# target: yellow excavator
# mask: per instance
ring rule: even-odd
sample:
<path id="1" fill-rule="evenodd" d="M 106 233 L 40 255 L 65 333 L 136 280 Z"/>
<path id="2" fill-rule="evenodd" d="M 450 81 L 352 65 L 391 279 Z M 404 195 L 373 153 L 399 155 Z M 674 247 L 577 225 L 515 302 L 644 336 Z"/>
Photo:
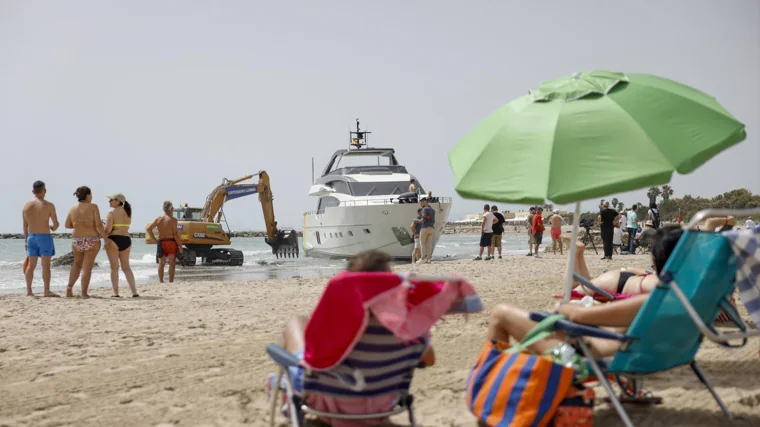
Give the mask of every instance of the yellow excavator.
<path id="1" fill-rule="evenodd" d="M 174 215 L 178 220 L 178 230 L 184 249 L 184 266 L 195 266 L 197 257 L 202 257 L 203 266 L 239 266 L 243 264 L 244 258 L 242 251 L 230 248 L 220 248 L 214 246 L 227 245 L 231 243 L 229 235 L 222 227 L 222 222 L 226 227 L 226 218 L 224 218 L 223 205 L 227 201 L 254 194 L 258 194 L 263 211 L 267 234 L 264 241 L 272 247 L 272 252 L 278 257 L 299 257 L 299 248 L 296 230 L 278 230 L 274 214 L 272 193 L 268 174 L 263 170 L 254 175 L 250 175 L 234 180 L 223 179 L 222 184 L 215 188 L 207 197 L 203 208 L 183 207 L 175 208 Z M 251 179 L 258 175 L 258 184 L 240 184 Z M 147 244 L 157 244 L 147 233 L 145 240 Z M 154 228 L 154 233 L 158 236 L 158 230 Z"/>

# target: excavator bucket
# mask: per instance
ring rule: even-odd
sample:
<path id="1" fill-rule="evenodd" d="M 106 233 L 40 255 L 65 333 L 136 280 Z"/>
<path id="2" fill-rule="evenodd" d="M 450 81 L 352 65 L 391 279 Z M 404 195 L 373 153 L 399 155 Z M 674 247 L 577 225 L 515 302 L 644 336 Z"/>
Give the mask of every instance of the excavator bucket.
<path id="1" fill-rule="evenodd" d="M 291 230 L 287 231 L 283 230 L 277 230 L 276 237 L 274 243 L 267 238 L 265 238 L 266 243 L 272 247 L 272 253 L 276 255 L 277 258 L 299 258 L 299 249 L 298 236 L 296 230 Z"/>

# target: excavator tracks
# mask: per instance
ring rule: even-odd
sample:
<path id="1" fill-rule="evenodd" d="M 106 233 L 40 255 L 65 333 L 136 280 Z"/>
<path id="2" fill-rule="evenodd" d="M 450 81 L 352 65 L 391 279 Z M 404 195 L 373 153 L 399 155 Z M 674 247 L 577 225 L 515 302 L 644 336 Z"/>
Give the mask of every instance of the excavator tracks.
<path id="1" fill-rule="evenodd" d="M 242 266 L 244 261 L 244 256 L 242 251 L 229 248 L 212 248 L 209 252 L 208 256 L 204 259 L 203 266 Z"/>

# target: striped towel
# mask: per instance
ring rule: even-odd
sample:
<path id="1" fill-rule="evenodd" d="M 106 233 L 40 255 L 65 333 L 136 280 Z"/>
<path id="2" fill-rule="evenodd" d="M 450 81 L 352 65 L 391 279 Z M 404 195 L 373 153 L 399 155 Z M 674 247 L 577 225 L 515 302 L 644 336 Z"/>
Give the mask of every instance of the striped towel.
<path id="1" fill-rule="evenodd" d="M 760 328 L 760 224 L 753 229 L 749 230 L 728 231 L 723 234 L 728 238 L 737 257 L 736 287 L 739 289 L 740 297 L 746 308 L 753 322 Z"/>

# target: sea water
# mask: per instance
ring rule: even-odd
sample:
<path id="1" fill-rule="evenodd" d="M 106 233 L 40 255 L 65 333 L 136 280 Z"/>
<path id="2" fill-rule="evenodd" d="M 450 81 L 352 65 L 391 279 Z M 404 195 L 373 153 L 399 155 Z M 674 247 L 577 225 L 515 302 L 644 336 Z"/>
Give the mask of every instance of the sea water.
<path id="1" fill-rule="evenodd" d="M 237 267 L 205 267 L 201 265 L 185 268 L 178 266 L 175 279 L 180 280 L 256 280 L 298 277 L 310 278 L 315 277 L 330 277 L 345 267 L 345 260 L 304 257 L 302 251 L 299 258 L 276 258 L 262 238 L 234 238 L 230 246 L 244 252 L 244 265 Z M 20 239 L 0 239 L 0 293 L 18 293 L 25 292 L 26 287 L 22 269 L 25 258 L 24 241 Z M 157 265 L 155 259 L 155 245 L 147 245 L 143 239 L 132 239 L 130 258 L 130 264 L 138 284 L 157 282 Z M 458 259 L 473 258 L 477 254 L 480 235 L 444 235 L 439 241 L 434 252 L 433 260 Z M 110 268 L 105 251 L 101 250 L 96 259 L 97 267 L 93 268 L 90 287 L 110 286 Z M 504 255 L 524 254 L 527 248 L 527 238 L 525 234 L 504 234 L 502 243 Z M 52 267 L 51 290 L 62 290 L 67 286 L 70 266 Z M 57 257 L 71 252 L 71 239 L 54 239 Z M 32 289 L 38 293 L 42 290 L 41 266 L 38 262 Z M 127 286 L 125 277 L 120 270 L 120 287 Z M 75 286 L 77 292 L 79 287 L 78 282 Z"/>

